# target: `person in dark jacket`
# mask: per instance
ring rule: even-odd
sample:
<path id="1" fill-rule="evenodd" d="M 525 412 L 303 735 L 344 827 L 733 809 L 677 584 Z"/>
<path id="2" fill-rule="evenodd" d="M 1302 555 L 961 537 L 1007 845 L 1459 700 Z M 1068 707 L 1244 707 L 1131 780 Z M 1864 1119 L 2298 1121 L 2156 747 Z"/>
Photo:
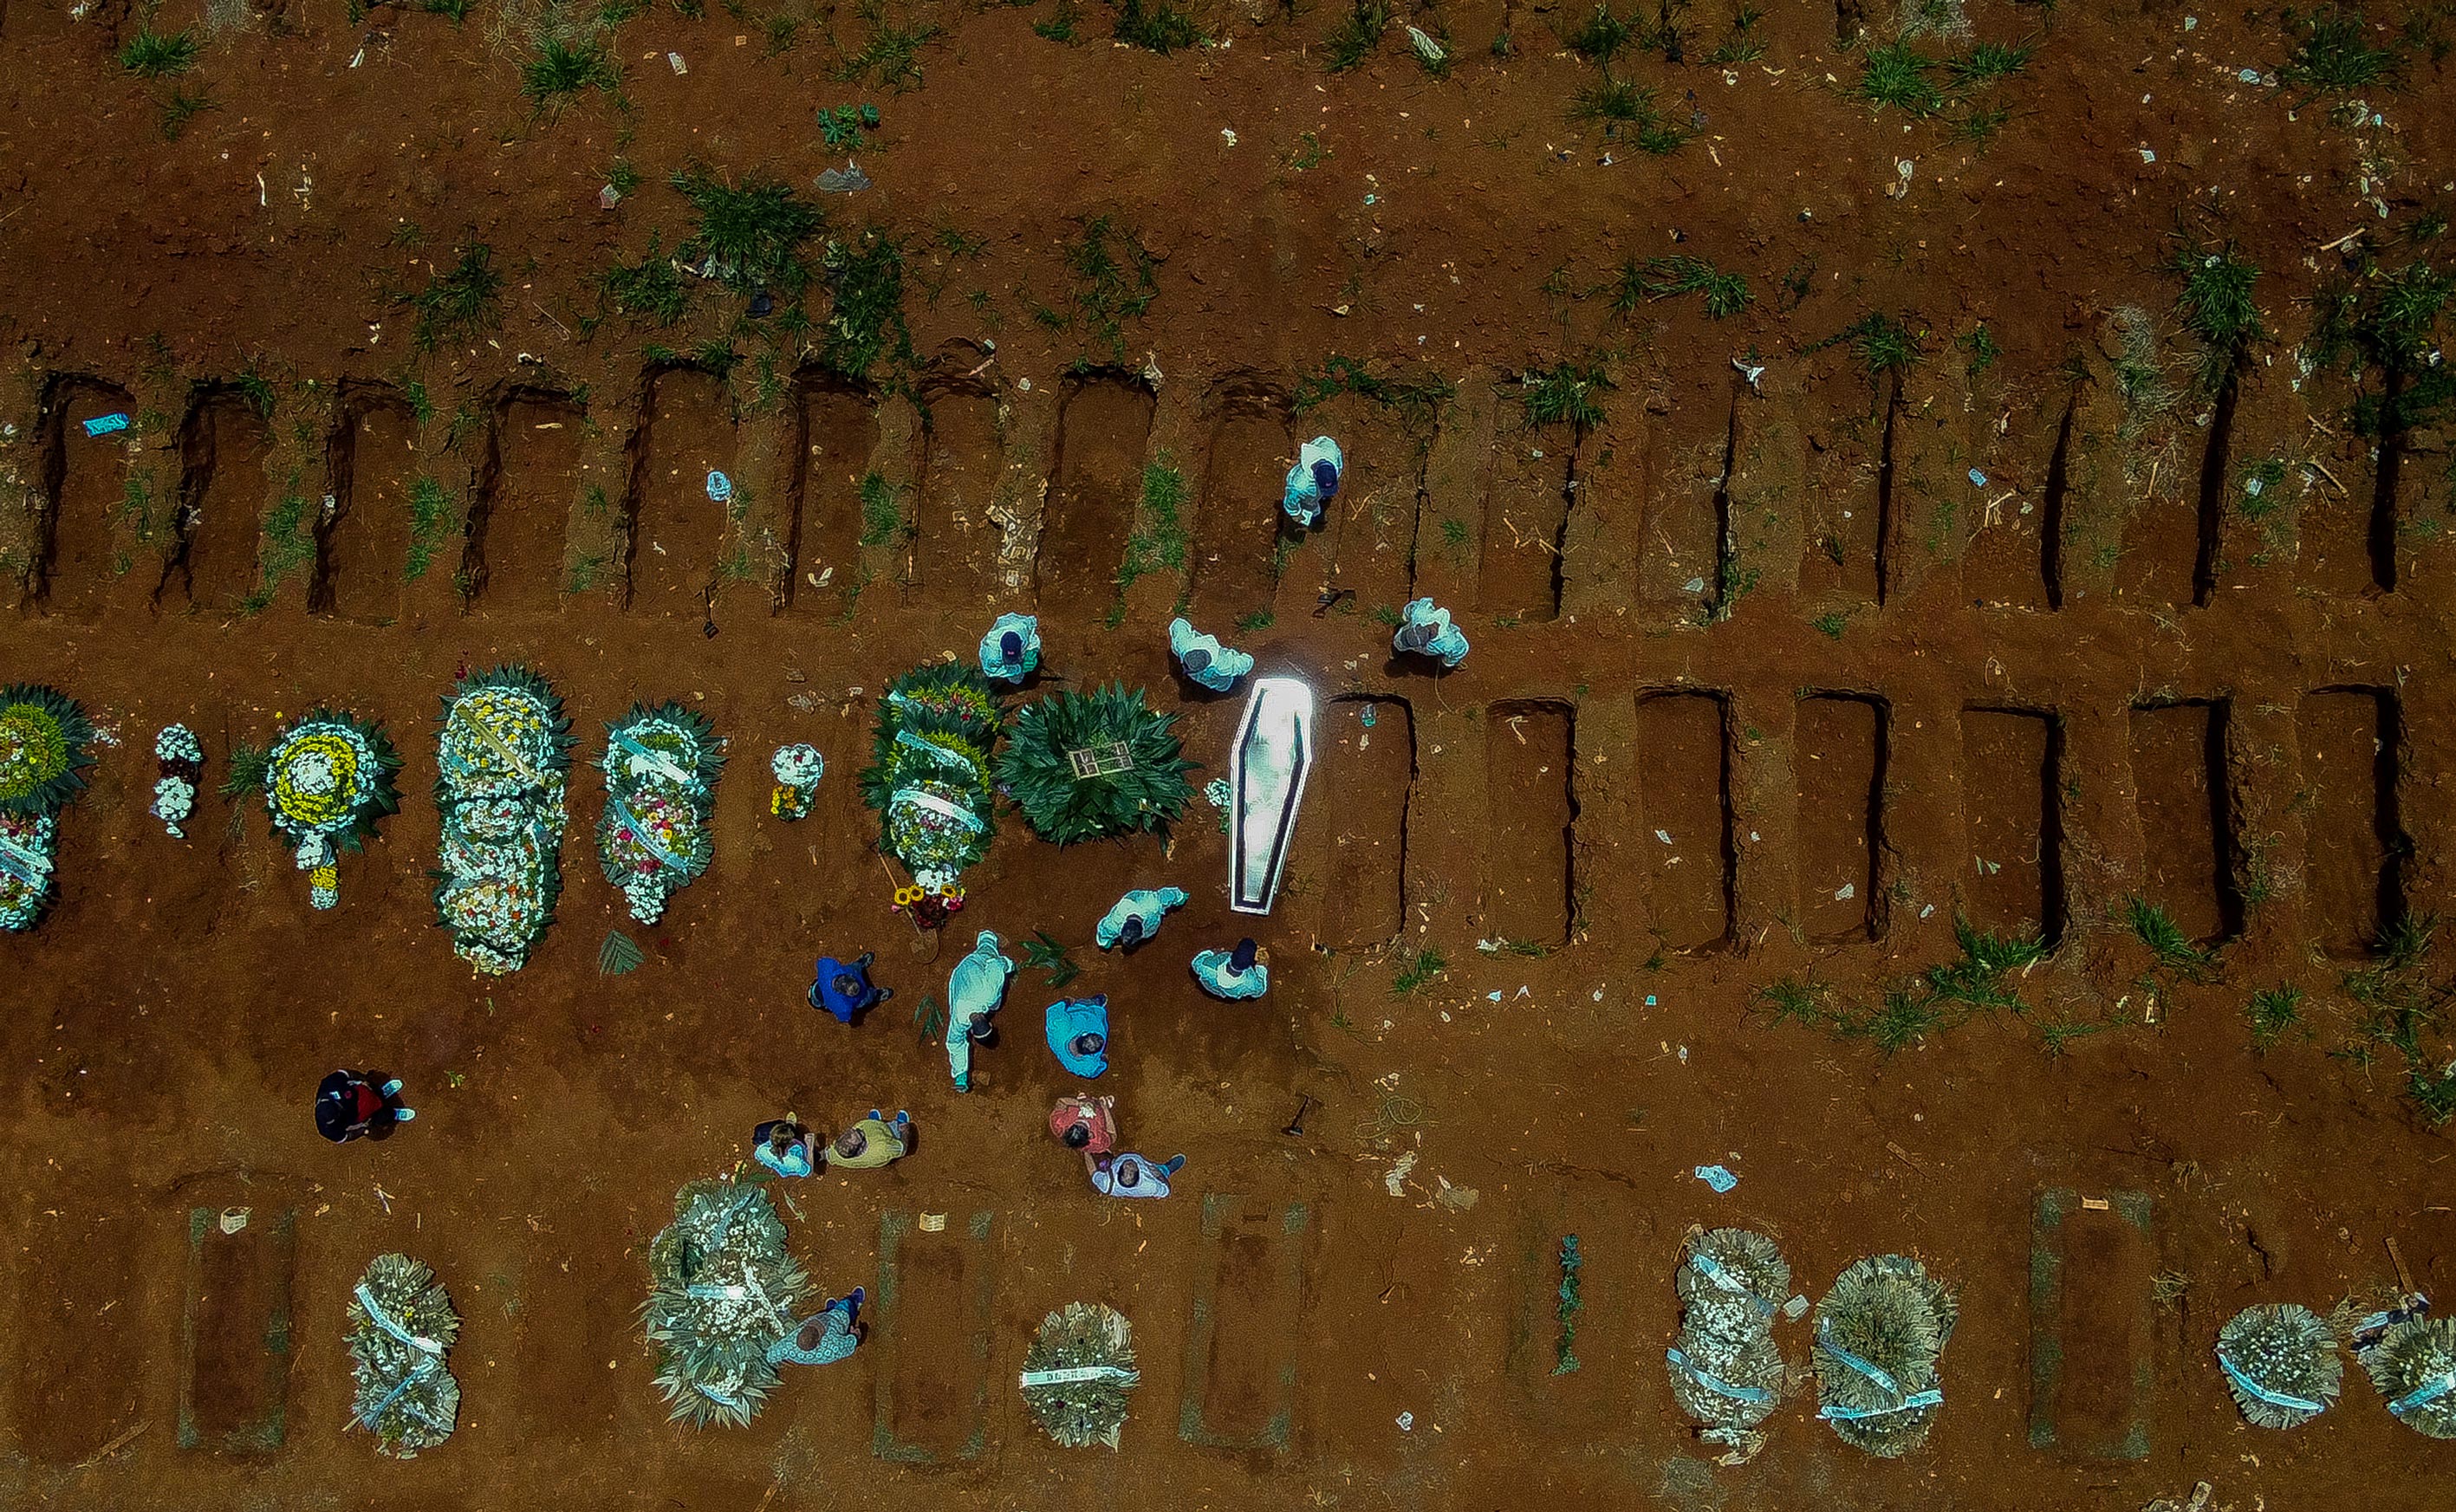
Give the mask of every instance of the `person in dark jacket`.
<path id="1" fill-rule="evenodd" d="M 345 1143 L 360 1137 L 386 1138 L 398 1123 L 411 1121 L 416 1112 L 399 1101 L 404 1084 L 398 1078 L 384 1078 L 380 1073 L 361 1073 L 343 1069 L 330 1073 L 320 1084 L 313 1111 L 317 1133 L 334 1143 Z"/>

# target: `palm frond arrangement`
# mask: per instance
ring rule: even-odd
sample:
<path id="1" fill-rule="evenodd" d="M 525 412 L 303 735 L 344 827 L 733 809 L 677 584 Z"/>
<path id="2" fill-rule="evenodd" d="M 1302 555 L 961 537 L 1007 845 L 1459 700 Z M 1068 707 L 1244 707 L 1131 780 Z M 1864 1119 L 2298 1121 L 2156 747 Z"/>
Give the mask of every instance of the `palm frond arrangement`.
<path id="1" fill-rule="evenodd" d="M 329 909 L 338 902 L 338 855 L 361 849 L 381 819 L 399 810 L 399 796 L 393 780 L 402 762 L 378 725 L 319 706 L 285 727 L 277 736 L 266 758 L 261 790 L 275 834 L 295 852 L 297 868 L 309 873 L 313 907 Z"/>
<path id="2" fill-rule="evenodd" d="M 859 779 L 864 801 L 881 815 L 883 848 L 911 874 L 911 884 L 898 889 L 894 905 L 927 927 L 937 928 L 964 903 L 961 873 L 984 856 L 994 828 L 991 758 L 1000 733 L 998 699 L 985 679 L 971 666 L 951 663 L 917 668 L 891 681 L 881 703 L 870 765 Z"/>
<path id="3" fill-rule="evenodd" d="M 466 677 L 443 702 L 436 795 L 443 828 L 435 900 L 440 925 L 454 931 L 456 951 L 481 972 L 501 975 L 519 970 L 553 920 L 561 885 L 559 851 L 565 827 L 570 735 L 560 699 L 543 680 L 523 667 L 503 666 Z"/>
<path id="4" fill-rule="evenodd" d="M 1180 816 L 1194 790 L 1185 775 L 1196 765 L 1182 757 L 1181 742 L 1174 731 L 1175 716 L 1149 709 L 1142 689 L 1128 693 L 1119 684 L 1086 693 L 1057 692 L 1021 709 L 1015 719 L 997 770 L 1000 787 L 1016 803 L 1036 833 L 1060 845 L 1141 831 L 1163 831 Z"/>
<path id="5" fill-rule="evenodd" d="M 1062 1447 L 1078 1448 L 1099 1443 L 1116 1450 L 1130 1395 L 1139 1380 L 1128 1320 L 1112 1307 L 1075 1302 L 1047 1316 L 1027 1354 L 1018 1382 L 1034 1420 Z"/>
<path id="6" fill-rule="evenodd" d="M 79 705 L 51 687 L 35 684 L 0 686 L 0 930 L 26 930 L 37 925 L 55 898 L 56 816 L 83 788 L 95 730 Z"/>
<path id="7" fill-rule="evenodd" d="M 1957 1304 L 1950 1289 L 1909 1257 L 1887 1255 L 1860 1259 L 1844 1271 L 1817 1307 L 1813 1357 L 1820 1400 L 1819 1413 L 1847 1443 L 1882 1458 L 1897 1458 L 1924 1441 L 1943 1400 L 1936 1365 L 1957 1318 Z"/>
<path id="8" fill-rule="evenodd" d="M 376 1256 L 355 1288 L 348 1311 L 348 1345 L 356 1386 L 353 1408 L 357 1423 L 376 1435 L 378 1452 L 403 1460 L 446 1441 L 456 1426 L 460 1389 L 445 1361 L 461 1321 L 432 1268 L 399 1253 Z"/>
<path id="9" fill-rule="evenodd" d="M 699 1425 L 745 1426 L 761 1411 L 780 1378 L 766 1357 L 770 1346 L 794 1329 L 794 1314 L 810 1291 L 808 1276 L 786 1250 L 786 1234 L 764 1186 L 710 1179 L 687 1183 L 676 1195 L 674 1221 L 655 1237 L 647 1255 L 652 1290 L 642 1310 L 647 1338 L 658 1353 L 657 1384 L 672 1406 L 671 1420 Z"/>
<path id="10" fill-rule="evenodd" d="M 715 786 L 724 766 L 723 746 L 706 718 L 668 701 L 652 708 L 636 705 L 624 717 L 609 725 L 607 748 L 600 763 L 608 796 L 596 831 L 602 868 L 606 880 L 624 891 L 635 921 L 656 923 L 669 896 L 704 873 L 712 858 L 712 824 Z"/>
<path id="11" fill-rule="evenodd" d="M 1772 1323 L 1791 1284 L 1790 1269 L 1771 1239 L 1749 1230 L 1724 1228 L 1689 1234 L 1675 1274 L 1675 1289 L 1682 1304 L 1681 1332 L 1667 1353 L 1667 1367 L 1674 1399 L 1709 1441 L 1728 1443 L 1745 1454 L 1753 1451 L 1755 1436 L 1750 1432 L 1780 1405 L 1785 1366 L 1772 1336 Z"/>
<path id="12" fill-rule="evenodd" d="M 2389 1327 L 2382 1338 L 2359 1356 L 2371 1381 L 2398 1420 L 2434 1440 L 2456 1439 L 2456 1318 L 2411 1317 Z"/>
<path id="13" fill-rule="evenodd" d="M 2233 1396 L 2245 1419 L 2255 1425 L 2274 1429 L 2293 1428 L 2319 1416 L 2338 1397 L 2343 1370 L 2334 1338 L 2325 1322 L 2308 1308 L 2298 1304 L 2259 1304 L 2241 1311 L 2220 1328 L 2215 1354 Z"/>

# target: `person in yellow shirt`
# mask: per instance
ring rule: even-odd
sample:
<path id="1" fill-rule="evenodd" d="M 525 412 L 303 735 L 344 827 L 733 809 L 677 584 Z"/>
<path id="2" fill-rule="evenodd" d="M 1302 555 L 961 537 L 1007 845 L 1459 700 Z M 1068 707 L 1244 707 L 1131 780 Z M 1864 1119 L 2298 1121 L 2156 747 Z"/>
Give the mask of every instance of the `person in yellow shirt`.
<path id="1" fill-rule="evenodd" d="M 879 1109 L 872 1108 L 865 1119 L 858 1120 L 828 1148 L 827 1162 L 830 1167 L 849 1170 L 864 1170 L 881 1168 L 903 1156 L 908 1152 L 911 1122 L 909 1113 L 899 1109 L 891 1123 L 884 1118 Z"/>

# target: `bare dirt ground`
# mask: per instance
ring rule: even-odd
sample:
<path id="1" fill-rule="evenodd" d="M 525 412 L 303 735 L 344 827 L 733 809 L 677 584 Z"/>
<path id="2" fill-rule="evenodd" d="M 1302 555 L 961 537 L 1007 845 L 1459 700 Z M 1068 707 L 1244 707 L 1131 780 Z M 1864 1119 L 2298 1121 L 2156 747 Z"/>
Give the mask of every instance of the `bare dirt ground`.
<path id="1" fill-rule="evenodd" d="M 2412 1279 L 2456 1306 L 2444 984 L 2424 923 L 2449 909 L 2451 488 L 2439 342 L 2452 155 L 2444 8 L 2375 6 L 2342 34 L 2398 61 L 2360 86 L 2306 83 L 2311 19 L 2176 4 L 1878 8 L 1642 9 L 1606 72 L 1577 7 L 1424 5 L 1340 52 L 1341 9 L 1197 11 L 1216 47 L 1113 47 L 1108 6 L 514 12 L 10 0 L 0 9 L 1 674 L 79 697 L 113 740 L 62 828 L 63 898 L 37 932 L 0 939 L 9 1196 L 0 1215 L 0 1481 L 12 1505 L 77 1508 L 965 1505 L 2128 1509 L 2205 1478 L 2241 1509 L 2444 1506 L 2456 1452 L 2396 1424 L 2352 1367 L 2339 1406 L 2291 1435 L 2245 1428 L 2210 1357 L 2218 1324 L 2253 1301 L 2335 1302 Z M 1173 839 L 1055 850 L 1009 819 L 943 944 L 897 918 L 854 784 L 887 677 L 973 644 L 997 609 L 1037 607 L 1052 676 L 1147 685 L 1216 773 L 1238 709 L 1172 677 L 1163 627 L 1178 606 L 1324 695 L 1320 756 L 1260 1003 L 1207 1000 L 1180 963 L 1236 936 L 1207 805 Z M 431 924 L 435 702 L 459 672 L 503 661 L 552 679 L 590 756 L 635 697 L 688 699 L 733 743 L 710 874 L 677 897 L 632 975 L 596 970 L 623 905 L 586 849 L 601 789 L 578 770 L 560 923 L 517 977 L 473 980 Z M 923 1139 L 900 1165 L 797 1189 L 793 1242 L 823 1287 L 892 1296 L 851 1362 L 796 1376 L 747 1431 L 667 1427 L 637 1324 L 645 1250 L 681 1182 L 728 1168 L 779 1109 L 837 1124 L 875 1104 L 911 1109 Z M 1772 1234 L 1811 1298 L 1859 1255 L 1913 1253 L 1961 1295 L 1934 1438 L 1899 1462 L 1842 1446 L 1801 1384 L 1749 1464 L 1715 1466 L 1664 1386 L 1679 1237 L 1700 1222 Z M 147 816 L 154 730 L 189 722 L 209 764 L 318 701 L 382 720 L 407 758 L 404 805 L 320 915 L 257 811 L 207 794 L 183 844 Z M 979 929 L 1062 938 L 1116 1009 L 1111 1091 L 1134 1149 L 1190 1160 L 1168 1202 L 1100 1199 L 1041 1122 L 1064 1077 L 1039 1048 L 1040 974 L 1023 971 L 968 1097 L 905 1019 Z M 382 1249 L 433 1263 L 461 1308 L 460 1434 L 405 1465 L 349 1432 L 348 1288 Z M 1119 1453 L 1058 1451 L 1025 1415 L 1013 1378 L 1042 1315 L 1081 1298 L 1130 1317 L 1144 1371 Z M 676 174 L 768 174 L 826 213 L 769 296 L 670 272 L 697 231 Z M 317 1078 L 343 1062 L 403 1075 L 421 1117 L 383 1145 L 325 1146 L 307 1115 Z M 1297 441 L 1327 431 L 1352 460 L 1341 506 L 1300 544 L 1265 523 Z M 2046 948 L 1993 1008 L 1933 996 L 1921 973 L 1962 957 L 1955 921 Z M 853 1031 L 803 1006 L 810 957 L 870 948 L 897 1001 Z M 1456 611 L 1476 648 L 1443 678 L 1390 664 L 1387 623 L 1418 592 Z M 2232 248 L 2261 318 L 2233 349 L 2179 305 L 2196 259 Z M 1195 900 L 1131 960 L 1087 943 L 1119 890 L 1172 881 Z M 1697 293 L 1616 299 L 1623 269 L 1664 283 L 1681 256 L 1744 276 L 1752 301 L 1716 319 Z M 806 739 L 830 767 L 808 821 L 768 816 L 766 755 Z M 900 249 L 905 349 L 840 261 L 874 231 Z M 1863 81 L 1906 26 L 1934 99 L 1874 105 Z M 1554 1375 L 1559 1238 L 1586 1256 L 1574 1373 Z M 547 40 L 598 61 L 602 83 L 522 93 Z M 124 50 L 187 28 L 195 57 L 141 78 Z M 867 101 L 881 120 L 830 152 L 812 112 Z M 838 198 L 809 185 L 851 158 L 873 187 Z M 2035 49 L 1989 80 L 1980 44 Z"/>

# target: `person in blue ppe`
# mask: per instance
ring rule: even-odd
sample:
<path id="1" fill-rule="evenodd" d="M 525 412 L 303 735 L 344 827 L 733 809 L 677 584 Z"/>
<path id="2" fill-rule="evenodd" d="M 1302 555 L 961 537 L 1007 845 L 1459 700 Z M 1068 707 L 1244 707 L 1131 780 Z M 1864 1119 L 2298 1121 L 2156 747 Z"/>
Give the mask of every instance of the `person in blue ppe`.
<path id="1" fill-rule="evenodd" d="M 1095 1078 L 1107 1069 L 1108 1015 L 1105 993 L 1086 998 L 1068 998 L 1050 1004 L 1046 1011 L 1045 1037 L 1057 1059 L 1068 1071 L 1081 1077 Z"/>
<path id="2" fill-rule="evenodd" d="M 984 675 L 993 682 L 1020 684 L 1040 664 L 1041 643 L 1035 617 L 1010 612 L 1001 614 L 979 644 L 979 664 Z"/>
<path id="3" fill-rule="evenodd" d="M 1394 654 L 1416 654 L 1440 661 L 1445 668 L 1456 668 L 1470 649 L 1466 637 L 1453 624 L 1448 611 L 1437 607 L 1429 597 L 1410 601 L 1402 609 L 1402 620 L 1392 638 Z"/>
<path id="4" fill-rule="evenodd" d="M 1184 1166 L 1185 1156 L 1180 1154 L 1164 1162 L 1155 1163 L 1138 1154 L 1128 1153 L 1095 1156 L 1086 1151 L 1083 1156 L 1093 1188 L 1103 1195 L 1125 1198 L 1160 1198 L 1170 1195 L 1170 1179 Z"/>
<path id="5" fill-rule="evenodd" d="M 1259 950 L 1252 938 L 1242 938 L 1232 950 L 1208 950 L 1197 953 L 1191 963 L 1192 971 L 1204 990 L 1216 997 L 1230 1000 L 1258 998 L 1267 991 L 1268 968 L 1259 958 Z"/>
<path id="6" fill-rule="evenodd" d="M 798 1123 L 789 1113 L 785 1118 L 761 1123 L 754 1129 L 752 1154 L 757 1162 L 779 1176 L 798 1178 L 813 1176 L 820 1159 L 814 1134 Z"/>
<path id="7" fill-rule="evenodd" d="M 1171 650 L 1189 680 L 1213 692 L 1227 692 L 1255 666 L 1255 660 L 1250 654 L 1223 645 L 1216 637 L 1197 632 L 1189 621 L 1181 617 L 1172 620 L 1169 629 Z"/>
<path id="8" fill-rule="evenodd" d="M 794 1364 L 822 1365 L 845 1359 L 856 1351 L 866 1331 L 858 1322 L 858 1313 L 866 1298 L 866 1288 L 856 1287 L 845 1297 L 827 1299 L 820 1312 L 770 1345 L 765 1357 L 770 1365 Z"/>
<path id="9" fill-rule="evenodd" d="M 1325 505 L 1338 494 L 1343 471 L 1343 456 L 1337 442 L 1329 437 L 1319 437 L 1303 444 L 1298 461 L 1288 470 L 1282 501 L 1283 513 L 1300 528 L 1310 528 L 1321 522 Z"/>
<path id="10" fill-rule="evenodd" d="M 972 1044 L 977 1041 L 985 1045 L 994 1042 L 991 1017 L 999 1008 L 1008 979 L 1015 969 L 1013 961 L 1000 953 L 998 935 L 982 930 L 972 950 L 951 971 L 944 1044 L 956 1091 L 970 1091 Z"/>
<path id="11" fill-rule="evenodd" d="M 1166 912 L 1188 902 L 1188 894 L 1173 886 L 1156 889 L 1136 889 L 1126 892 L 1095 925 L 1095 941 L 1099 949 L 1122 948 L 1129 950 L 1155 935 Z"/>
<path id="12" fill-rule="evenodd" d="M 806 996 L 811 1007 L 829 1011 L 842 1023 L 850 1025 L 858 1012 L 891 999 L 893 991 L 873 986 L 867 975 L 874 955 L 867 951 L 849 963 L 828 955 L 818 958 L 814 967 L 814 980 Z"/>

